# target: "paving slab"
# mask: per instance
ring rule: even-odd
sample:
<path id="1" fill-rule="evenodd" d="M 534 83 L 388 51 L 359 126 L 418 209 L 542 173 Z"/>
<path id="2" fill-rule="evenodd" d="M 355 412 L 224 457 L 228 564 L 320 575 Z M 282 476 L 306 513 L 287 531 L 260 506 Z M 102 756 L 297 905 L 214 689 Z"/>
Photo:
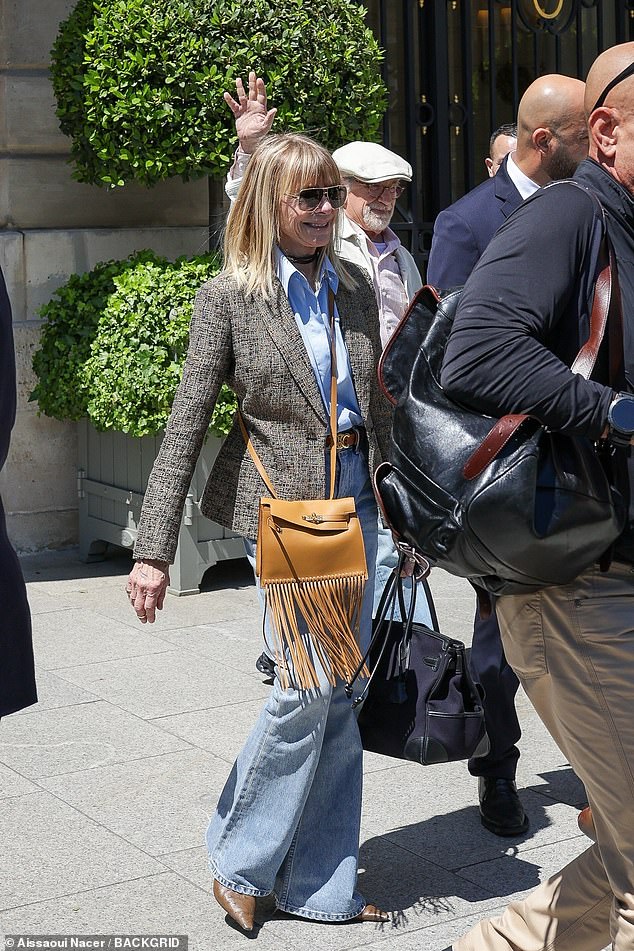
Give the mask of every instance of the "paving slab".
<path id="1" fill-rule="evenodd" d="M 148 633 L 138 625 L 139 630 L 133 632 L 130 627 L 115 621 L 104 622 L 103 616 L 90 610 L 66 609 L 33 616 L 33 638 L 36 661 L 39 668 L 52 671 L 75 667 L 79 664 L 92 664 L 122 658 L 130 658 L 155 652 L 169 651 L 169 645 Z"/>
<path id="2" fill-rule="evenodd" d="M 23 796 L 30 793 L 41 791 L 40 787 L 31 782 L 24 776 L 18 772 L 1 763 L 0 764 L 0 799 Z M 3 731 L 0 731 L 1 738 Z"/>
<path id="3" fill-rule="evenodd" d="M 436 815 L 454 811 L 461 807 L 475 805 L 477 801 L 477 780 L 470 776 L 464 762 L 425 767 L 417 764 L 392 760 L 392 767 L 366 774 L 364 785 L 365 798 L 363 820 L 364 824 L 379 833 L 401 828 L 405 816 L 409 825 L 424 821 Z"/>
<path id="4" fill-rule="evenodd" d="M 39 783 L 62 800 L 130 843 L 153 856 L 196 847 L 203 843 L 206 828 L 228 774 L 227 763 L 201 751 L 189 750 L 185 752 L 163 754 L 118 765 L 107 766 L 66 775 L 42 778 Z"/>
<path id="5" fill-rule="evenodd" d="M 189 935 L 189 951 L 231 951 L 248 948 L 246 936 L 225 924 L 224 914 L 209 895 L 169 871 L 161 870 L 159 874 L 105 887 L 82 891 L 76 894 L 16 908 L 2 914 L 2 929 L 4 933 L 55 934 L 124 934 Z M 262 929 L 257 937 L 257 951 L 296 951 L 297 947 L 286 943 L 277 935 Z"/>
<path id="6" fill-rule="evenodd" d="M 162 853 L 159 860 L 168 868 L 179 874 L 183 878 L 195 885 L 205 892 L 211 894 L 212 878 L 208 863 L 208 855 L 206 846 L 202 845 L 195 848 L 182 850 L 171 853 Z"/>
<path id="7" fill-rule="evenodd" d="M 101 695 L 107 701 L 143 718 L 152 718 L 221 706 L 243 700 L 266 697 L 269 689 L 256 677 L 248 678 L 241 673 L 223 665 L 213 672 L 210 664 L 201 661 L 200 656 L 172 648 L 155 653 L 132 656 L 119 660 L 66 668 L 58 673 L 66 680 Z M 172 646 L 157 640 L 164 649 Z"/>
<path id="8" fill-rule="evenodd" d="M 0 841 L 2 845 L 2 863 L 5 873 L 0 879 L 0 910 L 70 894 L 103 885 L 126 881 L 160 871 L 162 867 L 151 857 L 46 791 L 4 800 L 0 812 Z M 1 918 L 6 928 L 5 915 Z"/>
<path id="9" fill-rule="evenodd" d="M 0 761 L 32 779 L 63 774 L 189 749 L 189 745 L 170 734 L 106 702 L 99 700 L 94 702 L 56 709 L 39 711 L 36 706 L 30 716 L 9 718 L 0 735 Z"/>
<path id="10" fill-rule="evenodd" d="M 527 782 L 544 797 L 574 807 L 575 814 L 588 803 L 587 796 L 583 784 L 570 767 L 566 765 L 555 769 L 543 770 L 540 763 L 539 771 L 536 778 L 530 779 L 527 774 Z"/>
<path id="11" fill-rule="evenodd" d="M 424 858 L 435 860 L 441 855 L 443 867 L 454 870 L 484 860 L 500 857 L 510 849 L 518 853 L 577 835 L 577 809 L 557 802 L 540 794 L 538 785 L 521 791 L 521 797 L 530 819 L 529 830 L 521 836 L 506 839 L 493 835 L 480 824 L 476 780 L 468 774 L 464 763 L 424 768 L 413 766 L 366 774 L 364 784 L 363 823 L 378 834 L 387 833 L 392 841 L 409 849 Z M 569 766 L 561 771 L 569 774 Z"/>
<path id="12" fill-rule="evenodd" d="M 406 928 L 410 919 L 420 923 L 420 919 L 430 916 L 465 914 L 474 903 L 479 909 L 486 910 L 494 902 L 500 902 L 494 891 L 478 882 L 473 887 L 453 872 L 445 868 L 442 863 L 443 855 L 438 853 L 435 860 L 422 858 L 418 853 L 399 845 L 388 835 L 377 836 L 363 827 L 359 861 L 360 867 L 359 888 L 366 898 L 392 913 L 392 921 Z"/>
<path id="13" fill-rule="evenodd" d="M 20 717 L 28 716 L 32 713 L 38 713 L 63 707 L 87 703 L 92 703 L 100 699 L 99 695 L 70 684 L 54 673 L 36 665 L 36 675 L 38 702 L 12 715 L 11 721 L 7 720 L 7 724 Z"/>
<path id="14" fill-rule="evenodd" d="M 38 586 L 32 585 L 29 595 L 29 605 L 32 616 L 64 610 L 72 605 L 66 604 L 63 597 L 57 597 L 44 591 L 42 586 Z"/>
<path id="15" fill-rule="evenodd" d="M 443 921 L 450 923 L 455 917 L 471 913 L 481 918 L 500 902 L 481 888 L 471 888 L 467 883 L 436 865 L 425 861 L 386 842 L 362 845 L 360 857 L 361 865 L 359 889 L 365 896 L 390 912 L 390 919 L 387 923 L 345 924 L 336 926 L 315 922 L 306 930 L 306 922 L 286 916 L 274 918 L 265 925 L 296 948 L 312 946 L 322 949 L 351 949 L 413 931 L 418 935 L 424 926 Z"/>
<path id="16" fill-rule="evenodd" d="M 562 868 L 592 845 L 584 835 L 578 834 L 567 839 L 563 838 L 554 843 L 505 855 L 492 860 L 471 864 L 460 869 L 457 875 L 484 889 L 496 891 L 498 895 L 503 895 L 508 898 L 526 894 L 542 881 L 549 877 L 553 871 Z M 500 891 L 500 881 L 507 882 L 509 891 Z"/>
<path id="17" fill-rule="evenodd" d="M 153 724 L 181 738 L 197 748 L 208 751 L 231 766 L 243 746 L 248 734 L 260 713 L 264 702 L 263 697 L 253 701 L 245 701 L 227 704 L 223 706 L 153 719 Z"/>
<path id="18" fill-rule="evenodd" d="M 364 751 L 364 774 L 368 775 L 371 773 L 383 770 L 398 768 L 403 765 L 402 761 L 395 758 L 371 752 Z"/>
<path id="19" fill-rule="evenodd" d="M 124 580 L 117 588 L 108 588 L 108 598 L 102 597 L 100 592 L 88 589 L 71 591 L 59 595 L 65 606 L 78 610 L 93 613 L 139 631 L 158 634 L 164 631 L 175 631 L 195 624 L 199 625 L 224 621 L 229 623 L 237 619 L 261 621 L 256 596 L 240 598 L 237 603 L 233 591 L 211 591 L 204 596 L 194 595 L 184 597 L 166 596 L 164 608 L 156 613 L 156 621 L 152 624 L 140 625 L 125 593 Z"/>
<path id="20" fill-rule="evenodd" d="M 391 931 L 384 928 L 377 939 L 355 945 L 350 951 L 399 951 L 443 951 L 477 924 L 483 916 L 479 911 L 463 916 L 459 916 L 438 924 L 426 925 L 405 932 L 397 930 Z M 499 917 L 504 911 L 505 905 L 488 908 L 485 917 L 490 918 Z M 610 951 L 608 947 L 596 951 Z"/>
<path id="21" fill-rule="evenodd" d="M 351 951 L 363 949 L 363 951 L 443 951 L 455 940 L 467 932 L 482 916 L 478 912 L 432 924 L 425 924 L 407 931 L 384 928 L 380 936 L 375 938 L 371 937 L 369 941 L 355 946 Z M 487 916 L 496 916 L 502 912 L 504 906 L 488 909 Z"/>
<path id="22" fill-rule="evenodd" d="M 184 628 L 168 630 L 162 629 L 156 633 L 165 642 L 207 659 L 208 666 L 219 663 L 227 666 L 261 682 L 263 678 L 261 673 L 255 669 L 255 662 L 264 649 L 261 620 L 255 608 L 252 616 L 230 621 L 219 620 L 211 624 L 197 625 Z"/>

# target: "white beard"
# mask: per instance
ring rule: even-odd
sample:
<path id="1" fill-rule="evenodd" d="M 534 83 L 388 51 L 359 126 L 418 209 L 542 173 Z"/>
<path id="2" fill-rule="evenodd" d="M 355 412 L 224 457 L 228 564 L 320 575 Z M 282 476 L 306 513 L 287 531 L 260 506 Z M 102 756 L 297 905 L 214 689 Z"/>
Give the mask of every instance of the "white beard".
<path id="1" fill-rule="evenodd" d="M 381 233 L 390 223 L 392 215 L 389 211 L 381 214 L 373 210 L 366 203 L 362 210 L 362 217 L 364 224 L 368 230 L 374 233 Z"/>

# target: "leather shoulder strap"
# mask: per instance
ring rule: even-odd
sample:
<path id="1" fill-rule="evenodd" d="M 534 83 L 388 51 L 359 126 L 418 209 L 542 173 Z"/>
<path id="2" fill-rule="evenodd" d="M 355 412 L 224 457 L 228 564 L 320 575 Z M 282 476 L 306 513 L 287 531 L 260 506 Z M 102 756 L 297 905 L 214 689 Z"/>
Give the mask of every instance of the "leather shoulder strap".
<path id="1" fill-rule="evenodd" d="M 330 416 L 329 420 L 331 440 L 329 498 L 334 499 L 336 471 L 337 438 L 338 424 L 338 406 L 337 383 L 338 374 L 336 352 L 335 313 L 335 297 L 331 287 L 329 286 L 328 292 L 330 319 L 331 378 L 330 407 Z"/>
<path id="2" fill-rule="evenodd" d="M 239 408 L 237 414 L 240 427 L 248 451 L 254 463 L 259 474 L 273 498 L 278 498 L 277 494 L 251 441 Z"/>

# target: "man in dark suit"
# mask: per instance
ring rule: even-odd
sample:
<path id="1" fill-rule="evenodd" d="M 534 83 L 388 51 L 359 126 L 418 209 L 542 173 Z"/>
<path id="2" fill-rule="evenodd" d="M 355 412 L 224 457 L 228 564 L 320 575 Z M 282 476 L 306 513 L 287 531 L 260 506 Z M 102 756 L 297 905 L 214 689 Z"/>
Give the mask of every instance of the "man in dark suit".
<path id="1" fill-rule="evenodd" d="M 0 501 L 0 625 L 0 718 L 37 702 L 31 634 L 31 623 L 24 582 L 17 557 L 7 537 L 4 510 Z M 5 463 L 16 410 L 16 378 L 11 311 L 3 275 L 0 270 L 0 470 Z"/>
<path id="2" fill-rule="evenodd" d="M 521 202 L 539 187 L 553 180 L 570 177 L 587 153 L 587 139 L 582 108 L 584 84 L 580 80 L 558 75 L 547 75 L 539 78 L 527 89 L 519 105 L 517 149 L 504 159 L 497 173 L 440 213 L 436 218 L 427 271 L 427 281 L 440 289 L 463 284 L 497 230 Z"/>
<path id="3" fill-rule="evenodd" d="M 439 214 L 436 220 L 427 273 L 427 282 L 439 288 L 447 288 L 463 284 L 498 229 L 526 197 L 551 180 L 570 177 L 587 154 L 587 133 L 583 104 L 585 86 L 581 81 L 560 75 L 539 77 L 527 90 L 519 104 L 517 150 L 507 155 L 496 174 Z M 478 778 L 481 821 L 485 828 L 497 835 L 512 836 L 523 833 L 528 827 L 528 820 L 517 793 L 515 778 L 519 752 L 517 745 L 521 732 L 514 703 L 519 681 L 505 658 L 495 613 L 485 619 L 476 612 L 471 658 L 475 674 L 485 690 L 485 716 L 491 747 L 488 756 L 468 761 L 470 773 Z"/>
<path id="4" fill-rule="evenodd" d="M 502 162 L 508 153 L 516 150 L 517 144 L 517 124 L 504 124 L 495 130 L 490 137 L 489 150 L 489 154 L 484 161 L 490 178 L 495 176 Z"/>

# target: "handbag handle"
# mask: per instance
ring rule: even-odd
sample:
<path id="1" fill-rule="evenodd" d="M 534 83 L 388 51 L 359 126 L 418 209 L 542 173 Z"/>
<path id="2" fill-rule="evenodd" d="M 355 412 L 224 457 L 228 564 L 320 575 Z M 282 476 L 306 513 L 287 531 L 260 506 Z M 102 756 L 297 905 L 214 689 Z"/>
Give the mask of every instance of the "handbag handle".
<path id="1" fill-rule="evenodd" d="M 337 401 L 337 370 L 335 324 L 335 297 L 331 287 L 329 285 L 328 294 L 330 317 L 331 384 L 330 397 L 329 430 L 331 438 L 330 461 L 330 485 L 329 500 L 334 499 L 334 492 L 336 472 L 338 402 Z M 242 414 L 238 408 L 237 415 L 243 438 L 249 453 L 259 474 L 273 498 L 279 498 L 255 449 L 246 428 Z"/>
<path id="2" fill-rule="evenodd" d="M 596 280 L 590 322 L 590 335 L 572 363 L 571 370 L 588 380 L 594 368 L 607 325 L 609 333 L 609 384 L 620 388 L 619 379 L 623 374 L 623 350 L 621 301 L 616 263 L 612 246 L 606 233 L 601 244 L 601 268 Z M 524 422 L 532 417 L 526 414 L 508 414 L 497 421 L 464 465 L 463 472 L 465 479 L 472 480 L 481 474 L 490 462 L 492 462 Z"/>
<path id="3" fill-rule="evenodd" d="M 401 639 L 401 649 L 410 642 L 415 611 L 417 591 L 417 584 L 412 583 L 409 603 L 406 607 L 401 574 L 406 557 L 401 553 L 398 565 L 393 569 L 383 590 L 377 609 L 374 625 L 375 629 L 369 644 L 360 663 L 344 687 L 347 698 L 351 698 L 354 684 L 365 666 L 373 648 L 380 638 L 384 639 L 380 653 L 361 694 L 354 700 L 352 705 L 353 709 L 363 702 L 365 698 L 388 643 L 391 630 L 394 620 L 395 607 L 398 600 L 403 628 L 403 633 Z M 382 631 L 383 624 L 390 615 L 387 632 Z"/>

